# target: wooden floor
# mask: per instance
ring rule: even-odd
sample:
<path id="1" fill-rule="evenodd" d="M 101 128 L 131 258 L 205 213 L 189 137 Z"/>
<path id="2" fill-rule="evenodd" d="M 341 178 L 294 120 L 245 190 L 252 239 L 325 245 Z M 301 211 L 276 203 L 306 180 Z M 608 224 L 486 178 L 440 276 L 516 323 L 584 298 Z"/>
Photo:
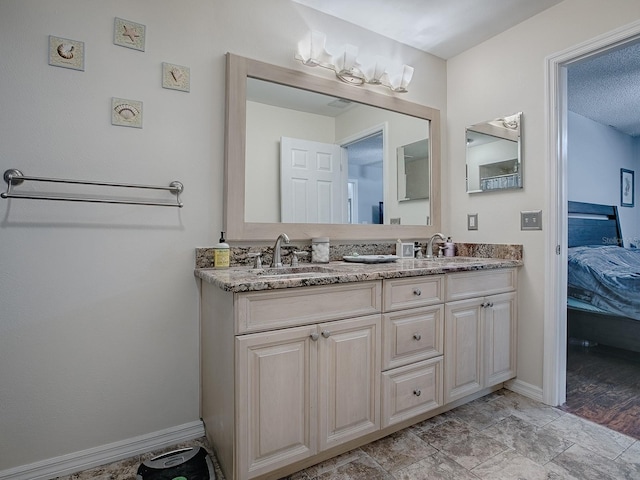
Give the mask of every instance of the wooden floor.
<path id="1" fill-rule="evenodd" d="M 567 401 L 561 409 L 640 440 L 640 353 L 627 351 L 604 346 L 585 347 L 577 345 L 569 345 L 567 361 Z"/>

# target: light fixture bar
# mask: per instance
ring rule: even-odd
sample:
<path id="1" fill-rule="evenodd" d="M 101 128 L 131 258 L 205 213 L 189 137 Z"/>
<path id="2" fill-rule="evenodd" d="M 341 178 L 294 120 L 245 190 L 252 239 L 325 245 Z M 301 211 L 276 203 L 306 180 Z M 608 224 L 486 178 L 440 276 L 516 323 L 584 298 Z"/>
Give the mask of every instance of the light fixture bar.
<path id="1" fill-rule="evenodd" d="M 387 70 L 385 58 L 378 56 L 362 65 L 358 61 L 358 46 L 346 44 L 340 54 L 334 57 L 326 50 L 326 34 L 316 31 L 310 31 L 298 44 L 297 52 L 293 56 L 307 66 L 314 67 L 319 66 L 333 71 L 338 79 L 351 85 L 358 86 L 365 84 L 384 86 L 397 93 L 406 93 L 413 76 L 414 68 L 404 64 L 399 72 L 395 72 L 391 75 Z"/>

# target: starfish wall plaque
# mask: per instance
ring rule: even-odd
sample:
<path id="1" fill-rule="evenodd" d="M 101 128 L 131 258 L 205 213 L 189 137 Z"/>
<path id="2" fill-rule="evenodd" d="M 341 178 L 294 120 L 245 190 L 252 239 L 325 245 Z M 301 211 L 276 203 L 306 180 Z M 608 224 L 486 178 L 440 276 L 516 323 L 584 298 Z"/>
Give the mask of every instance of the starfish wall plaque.
<path id="1" fill-rule="evenodd" d="M 114 24 L 114 44 L 125 47 L 141 51 L 145 51 L 145 34 L 146 28 L 144 25 L 119 18 L 116 17 Z"/>

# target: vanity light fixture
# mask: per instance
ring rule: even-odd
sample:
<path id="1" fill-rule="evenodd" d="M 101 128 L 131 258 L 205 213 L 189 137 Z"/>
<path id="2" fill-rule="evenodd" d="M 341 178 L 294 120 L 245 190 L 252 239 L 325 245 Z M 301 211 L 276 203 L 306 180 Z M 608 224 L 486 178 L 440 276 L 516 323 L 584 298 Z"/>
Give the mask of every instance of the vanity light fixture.
<path id="1" fill-rule="evenodd" d="M 411 81 L 415 68 L 404 64 L 399 71 L 391 75 L 387 70 L 385 59 L 378 56 L 363 64 L 358 63 L 358 46 L 346 44 L 340 54 L 334 57 L 326 49 L 326 34 L 316 31 L 310 31 L 299 43 L 294 57 L 305 65 L 312 67 L 319 66 L 334 71 L 338 79 L 346 83 L 357 86 L 365 84 L 380 85 L 399 93 L 404 93 L 408 91 L 408 86 Z"/>

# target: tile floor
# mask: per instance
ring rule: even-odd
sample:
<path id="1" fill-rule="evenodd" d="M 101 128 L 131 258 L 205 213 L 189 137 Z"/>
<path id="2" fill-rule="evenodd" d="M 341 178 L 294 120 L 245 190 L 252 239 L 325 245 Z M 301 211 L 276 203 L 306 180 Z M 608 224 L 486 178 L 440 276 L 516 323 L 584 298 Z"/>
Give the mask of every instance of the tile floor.
<path id="1" fill-rule="evenodd" d="M 560 410 L 534 401 L 504 389 L 367 445 L 292 475 L 286 480 L 465 480 L 469 479 L 514 480 L 561 479 L 579 480 L 640 479 L 640 441 Z M 65 477 L 59 480 L 135 480 L 135 473 L 140 462 L 161 452 L 146 455 Z M 205 439 L 198 439 L 190 444 L 208 446 Z M 223 478 L 216 464 L 217 477 Z"/>

